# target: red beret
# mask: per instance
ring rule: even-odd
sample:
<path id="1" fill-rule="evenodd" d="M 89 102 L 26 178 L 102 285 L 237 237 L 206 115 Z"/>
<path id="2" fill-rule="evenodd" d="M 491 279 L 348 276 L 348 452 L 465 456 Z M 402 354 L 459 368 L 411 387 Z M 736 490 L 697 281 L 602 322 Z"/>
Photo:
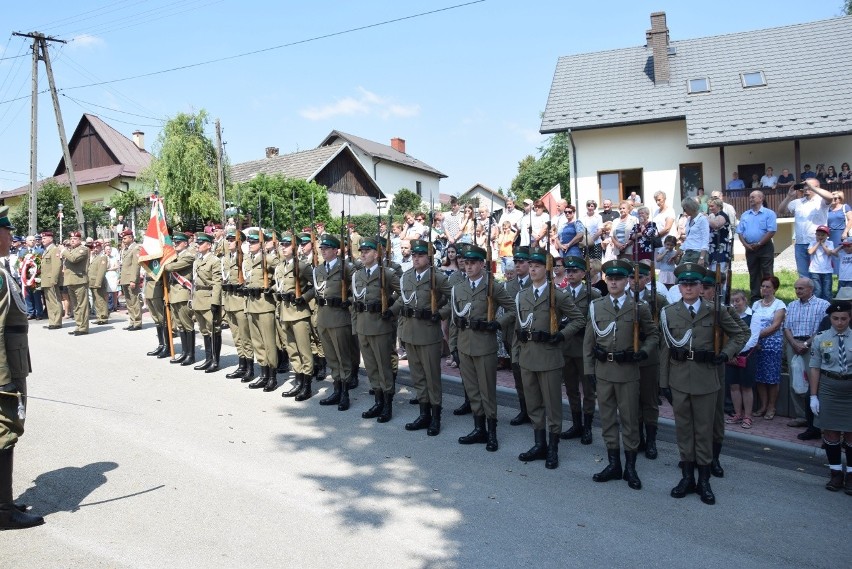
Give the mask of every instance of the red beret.
<path id="1" fill-rule="evenodd" d="M 44 237 L 53 237 L 54 235 L 52 231 L 48 230 L 41 232 L 41 236 Z"/>
<path id="2" fill-rule="evenodd" d="M 69 233 L 69 237 L 76 237 L 81 238 L 82 236 L 81 232 L 79 231 L 72 231 Z"/>
<path id="3" fill-rule="evenodd" d="M 133 237 L 133 231 L 130 229 L 126 229 L 120 233 L 119 236 L 123 238 L 123 237 L 128 236 Z"/>

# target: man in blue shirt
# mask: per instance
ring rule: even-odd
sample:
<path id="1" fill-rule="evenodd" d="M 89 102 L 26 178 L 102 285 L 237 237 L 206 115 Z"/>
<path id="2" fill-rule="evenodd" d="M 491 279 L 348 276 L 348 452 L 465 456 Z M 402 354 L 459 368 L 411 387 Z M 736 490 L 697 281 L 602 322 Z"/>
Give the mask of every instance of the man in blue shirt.
<path id="1" fill-rule="evenodd" d="M 746 251 L 746 260 L 750 278 L 750 288 L 752 301 L 760 298 L 760 283 L 763 276 L 774 274 L 774 245 L 772 239 L 777 230 L 777 217 L 775 212 L 763 206 L 764 196 L 763 192 L 755 189 L 749 196 L 750 209 L 743 213 L 737 227 L 737 234 Z"/>
<path id="2" fill-rule="evenodd" d="M 731 181 L 727 185 L 727 190 L 740 190 L 745 189 L 745 184 L 743 180 L 739 178 L 738 173 L 736 171 L 732 173 L 732 177 Z"/>
<path id="3" fill-rule="evenodd" d="M 811 165 L 806 163 L 800 177 L 800 181 L 803 182 L 808 179 L 817 178 L 816 173 L 811 170 Z"/>

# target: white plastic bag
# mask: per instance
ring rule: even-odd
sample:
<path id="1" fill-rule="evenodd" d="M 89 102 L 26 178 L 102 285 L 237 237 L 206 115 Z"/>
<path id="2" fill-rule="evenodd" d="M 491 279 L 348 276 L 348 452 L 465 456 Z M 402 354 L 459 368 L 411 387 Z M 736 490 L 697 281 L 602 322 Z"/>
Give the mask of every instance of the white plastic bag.
<path id="1" fill-rule="evenodd" d="M 804 394 L 808 392 L 809 386 L 804 360 L 801 355 L 796 354 L 791 358 L 790 367 L 790 375 L 792 388 L 796 394 Z"/>

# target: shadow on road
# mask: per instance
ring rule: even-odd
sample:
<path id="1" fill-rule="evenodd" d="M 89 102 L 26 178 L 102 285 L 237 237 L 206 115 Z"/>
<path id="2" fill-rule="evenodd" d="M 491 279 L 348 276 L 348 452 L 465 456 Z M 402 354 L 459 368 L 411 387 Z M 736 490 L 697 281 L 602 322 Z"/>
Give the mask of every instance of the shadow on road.
<path id="1" fill-rule="evenodd" d="M 45 516 L 59 512 L 75 512 L 79 510 L 84 499 L 107 481 L 105 473 L 118 468 L 118 464 L 114 462 L 97 462 L 81 467 L 66 467 L 41 474 L 34 481 L 34 485 L 25 491 L 16 501 L 33 506 L 34 513 Z"/>

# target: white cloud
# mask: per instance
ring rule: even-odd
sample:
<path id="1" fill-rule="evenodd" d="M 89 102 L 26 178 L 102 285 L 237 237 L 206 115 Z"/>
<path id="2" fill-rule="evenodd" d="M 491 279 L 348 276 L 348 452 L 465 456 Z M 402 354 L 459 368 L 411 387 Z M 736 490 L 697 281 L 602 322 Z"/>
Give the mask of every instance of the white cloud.
<path id="1" fill-rule="evenodd" d="M 420 104 L 399 104 L 389 98 L 383 97 L 362 87 L 358 87 L 358 95 L 345 97 L 326 105 L 305 108 L 300 111 L 300 115 L 309 120 L 323 120 L 339 116 L 347 116 L 358 115 L 375 116 L 385 119 L 393 117 L 412 117 L 420 114 Z"/>
<path id="2" fill-rule="evenodd" d="M 89 47 L 95 47 L 100 46 L 105 44 L 104 40 L 96 36 L 91 35 L 87 34 L 81 34 L 71 39 L 70 46 L 73 47 L 78 47 L 82 48 Z"/>

